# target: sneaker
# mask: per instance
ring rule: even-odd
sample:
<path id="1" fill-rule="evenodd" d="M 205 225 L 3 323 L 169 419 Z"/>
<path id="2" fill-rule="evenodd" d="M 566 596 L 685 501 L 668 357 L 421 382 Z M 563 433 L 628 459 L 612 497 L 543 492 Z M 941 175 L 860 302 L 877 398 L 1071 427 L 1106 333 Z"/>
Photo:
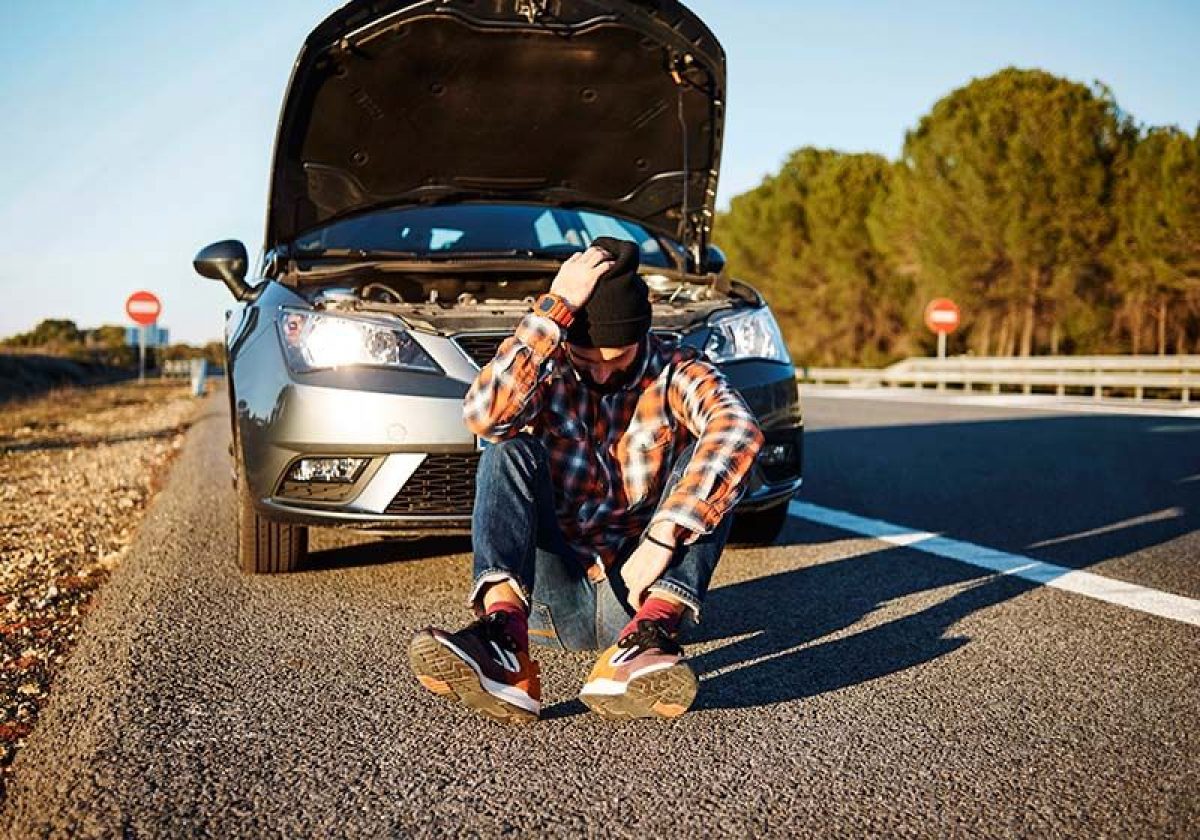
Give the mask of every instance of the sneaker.
<path id="1" fill-rule="evenodd" d="M 694 672 L 683 660 L 683 649 L 675 642 L 676 635 L 667 632 L 657 621 L 640 620 L 636 630 L 629 633 L 601 654 L 580 693 L 580 699 L 593 711 L 608 720 L 626 720 L 645 717 L 674 718 L 684 713 L 694 700 L 698 687 Z"/>
<path id="2" fill-rule="evenodd" d="M 505 629 L 507 614 L 499 612 L 481 618 L 454 634 L 430 627 L 420 631 L 410 643 L 409 653 L 411 666 L 420 683 L 435 694 L 451 698 L 487 716 L 505 723 L 527 723 L 539 719 L 541 693 L 539 667 L 525 651 L 519 650 Z"/>

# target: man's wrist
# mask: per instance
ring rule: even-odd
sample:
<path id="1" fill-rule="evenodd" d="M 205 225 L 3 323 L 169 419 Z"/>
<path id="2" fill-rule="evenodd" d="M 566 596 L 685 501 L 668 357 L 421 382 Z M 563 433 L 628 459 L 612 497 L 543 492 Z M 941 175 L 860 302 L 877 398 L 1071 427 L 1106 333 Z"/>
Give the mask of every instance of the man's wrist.
<path id="1" fill-rule="evenodd" d="M 562 296 L 552 291 L 541 295 L 534 303 L 534 312 L 550 319 L 565 329 L 569 327 L 574 319 L 575 308 Z"/>
<path id="2" fill-rule="evenodd" d="M 577 312 L 580 307 L 566 295 L 552 289 L 545 294 L 554 296 L 562 302 L 565 307 L 573 313 Z"/>
<path id="3" fill-rule="evenodd" d="M 670 552 L 675 552 L 675 546 L 655 538 L 649 531 L 644 537 L 643 541 L 651 544 Z"/>
<path id="4" fill-rule="evenodd" d="M 662 521 L 654 523 L 647 531 L 646 535 L 653 542 L 665 548 L 673 550 L 678 546 L 678 530 L 676 525 L 669 521 Z"/>

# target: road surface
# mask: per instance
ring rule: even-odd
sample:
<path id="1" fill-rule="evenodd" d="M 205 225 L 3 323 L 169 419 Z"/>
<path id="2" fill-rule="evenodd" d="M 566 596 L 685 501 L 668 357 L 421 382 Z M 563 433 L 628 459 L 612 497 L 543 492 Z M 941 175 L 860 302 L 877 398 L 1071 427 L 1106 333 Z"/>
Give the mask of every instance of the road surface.
<path id="1" fill-rule="evenodd" d="M 591 665 L 588 654 L 542 653 L 546 720 L 527 728 L 505 728 L 437 700 L 419 688 L 406 667 L 407 639 L 425 623 L 462 624 L 469 546 L 461 540 L 349 545 L 335 539 L 296 575 L 248 578 L 237 570 L 223 397 L 208 402 L 132 551 L 104 591 L 33 735 L 21 754 L 0 829 L 3 837 L 356 837 L 462 835 L 582 836 L 1027 835 L 1197 836 L 1200 814 L 1200 420 L 809 397 L 806 482 L 779 546 L 726 553 L 690 654 L 703 682 L 696 708 L 677 722 L 605 723 L 573 697 Z"/>

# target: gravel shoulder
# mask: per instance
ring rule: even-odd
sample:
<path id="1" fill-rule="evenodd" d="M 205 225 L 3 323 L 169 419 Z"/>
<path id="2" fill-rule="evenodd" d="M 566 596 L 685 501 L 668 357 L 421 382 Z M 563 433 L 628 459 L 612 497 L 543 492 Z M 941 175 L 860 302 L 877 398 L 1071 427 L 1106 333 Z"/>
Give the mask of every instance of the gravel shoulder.
<path id="1" fill-rule="evenodd" d="M 74 646 L 83 616 L 94 607 L 98 592 L 124 555 L 167 466 L 182 445 L 183 435 L 198 409 L 184 384 L 125 383 L 91 388 L 61 388 L 35 399 L 8 403 L 0 415 L 0 609 L 0 803 L 5 799 L 13 760 L 37 721 L 59 668 Z"/>

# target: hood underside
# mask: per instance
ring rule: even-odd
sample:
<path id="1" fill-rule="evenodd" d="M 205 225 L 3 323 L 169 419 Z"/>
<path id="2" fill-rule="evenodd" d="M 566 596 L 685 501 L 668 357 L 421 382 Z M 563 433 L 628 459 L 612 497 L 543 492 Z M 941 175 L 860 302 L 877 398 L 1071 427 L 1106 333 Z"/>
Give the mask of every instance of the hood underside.
<path id="1" fill-rule="evenodd" d="M 706 243 L 713 216 L 723 126 L 724 52 L 705 24 L 675 0 L 354 0 L 316 27 L 300 52 L 285 101 L 277 137 L 265 244 L 270 249 L 329 221 L 385 206 L 471 199 L 507 200 L 593 207 L 635 220 L 692 247 Z"/>

